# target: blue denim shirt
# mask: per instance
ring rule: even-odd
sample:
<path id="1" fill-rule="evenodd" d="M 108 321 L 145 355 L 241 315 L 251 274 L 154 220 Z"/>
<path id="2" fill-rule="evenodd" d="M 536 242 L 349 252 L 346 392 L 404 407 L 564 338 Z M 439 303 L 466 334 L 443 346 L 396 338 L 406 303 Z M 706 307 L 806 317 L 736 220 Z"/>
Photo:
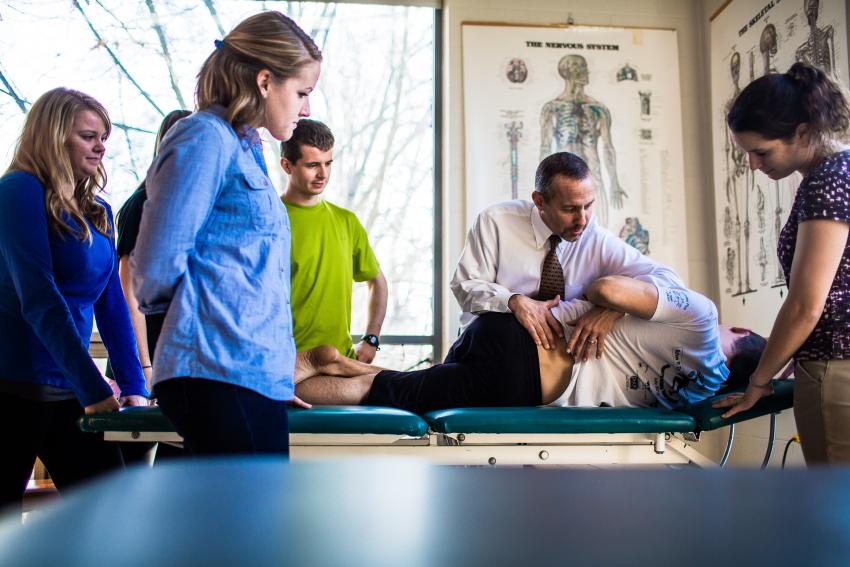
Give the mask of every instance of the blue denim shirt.
<path id="1" fill-rule="evenodd" d="M 287 214 L 268 177 L 259 137 L 255 129 L 247 128 L 239 135 L 221 117 L 224 109 L 215 106 L 179 121 L 166 135 L 146 178 L 148 199 L 144 207 L 137 244 L 131 257 L 134 287 L 141 311 L 147 314 L 167 312 L 153 363 L 154 384 L 175 377 L 203 378 L 242 386 L 274 400 L 292 399 L 295 354 L 290 303 L 290 228 Z"/>

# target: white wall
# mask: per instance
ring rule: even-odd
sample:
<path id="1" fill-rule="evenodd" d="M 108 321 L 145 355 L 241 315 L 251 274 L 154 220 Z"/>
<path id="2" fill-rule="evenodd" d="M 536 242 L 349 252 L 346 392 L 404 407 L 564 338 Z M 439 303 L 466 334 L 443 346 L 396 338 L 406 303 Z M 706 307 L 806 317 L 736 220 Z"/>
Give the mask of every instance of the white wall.
<path id="1" fill-rule="evenodd" d="M 521 4 L 513 0 L 443 0 L 444 49 L 443 192 L 443 265 L 446 282 L 453 272 L 466 235 L 465 191 L 461 23 L 465 21 L 484 21 L 538 24 L 565 23 L 571 15 L 575 24 L 672 28 L 678 31 L 683 123 L 685 191 L 690 287 L 717 301 L 719 293 L 714 227 L 713 182 L 711 152 L 709 68 L 709 18 L 725 0 L 527 0 Z M 768 433 L 768 418 L 738 426 L 730 464 L 756 465 L 761 463 Z M 459 309 L 446 283 L 444 297 L 445 349 L 457 334 Z M 729 431 L 725 429 L 704 434 L 698 448 L 713 459 L 719 458 Z M 786 441 L 796 431 L 790 411 L 780 416 L 777 439 L 772 464 L 778 463 Z M 789 454 L 789 463 L 802 463 L 799 446 L 795 444 Z"/>
<path id="2" fill-rule="evenodd" d="M 743 423 L 738 425 L 729 464 L 752 466 L 760 465 L 763 459 L 770 428 L 768 416 Z M 709 23 L 711 17 L 725 4 L 727 0 L 701 0 L 700 5 L 699 24 L 703 26 L 702 41 L 702 51 L 705 55 L 704 75 L 705 97 L 702 115 L 706 118 L 705 127 L 707 149 L 711 145 L 710 118 L 711 107 L 709 88 L 710 69 L 708 56 L 711 47 Z M 782 453 L 788 441 L 797 431 L 792 411 L 788 410 L 780 415 L 777 420 L 775 441 L 770 466 L 780 466 L 782 457 Z M 799 444 L 793 442 L 788 453 L 787 466 L 800 466 L 804 464 Z M 704 441 L 709 445 L 720 447 L 725 443 L 727 429 L 706 435 Z M 707 194 L 714 185 L 713 172 L 710 156 L 706 152 L 706 176 L 704 180 Z M 706 226 L 706 238 L 715 243 L 715 236 L 712 231 L 711 226 Z M 718 301 L 719 297 L 713 296 L 714 301 Z M 716 270 L 713 279 L 717 280 Z M 713 246 L 712 255 L 716 252 Z M 715 290 L 719 295 L 719 287 Z"/>
<path id="3" fill-rule="evenodd" d="M 685 188 L 688 240 L 689 286 L 713 298 L 718 294 L 713 229 L 713 202 L 710 191 L 710 136 L 706 130 L 709 123 L 702 110 L 707 107 L 708 92 L 702 70 L 705 66 L 699 3 L 695 0 L 530 0 L 520 3 L 514 0 L 444 0 L 444 175 L 444 270 L 447 282 L 454 270 L 466 235 L 463 108 L 461 23 L 465 21 L 485 21 L 540 24 L 565 23 L 570 14 L 576 24 L 672 28 L 678 31 L 682 92 Z M 459 309 L 446 285 L 444 299 L 444 326 L 447 330 L 447 345 L 457 334 Z"/>

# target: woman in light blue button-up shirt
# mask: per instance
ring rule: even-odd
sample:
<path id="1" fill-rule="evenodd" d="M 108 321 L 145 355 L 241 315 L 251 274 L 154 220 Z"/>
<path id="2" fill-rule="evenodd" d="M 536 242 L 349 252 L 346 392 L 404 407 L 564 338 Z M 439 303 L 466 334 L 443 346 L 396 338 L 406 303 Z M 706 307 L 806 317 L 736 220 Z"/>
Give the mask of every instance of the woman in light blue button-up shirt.
<path id="1" fill-rule="evenodd" d="M 264 127 L 278 140 L 288 140 L 299 118 L 309 115 L 308 97 L 318 80 L 321 55 L 311 38 L 290 19 L 278 12 L 264 12 L 244 20 L 220 42 L 201 68 L 197 88 L 197 112 L 174 126 L 164 139 L 146 180 L 148 194 L 138 240 L 131 262 L 135 292 L 144 313 L 167 313 L 153 362 L 153 382 L 159 405 L 184 439 L 186 450 L 193 454 L 240 453 L 289 453 L 286 402 L 294 397 L 293 375 L 296 351 L 292 333 L 289 266 L 290 232 L 287 215 L 268 177 L 257 128 Z"/>

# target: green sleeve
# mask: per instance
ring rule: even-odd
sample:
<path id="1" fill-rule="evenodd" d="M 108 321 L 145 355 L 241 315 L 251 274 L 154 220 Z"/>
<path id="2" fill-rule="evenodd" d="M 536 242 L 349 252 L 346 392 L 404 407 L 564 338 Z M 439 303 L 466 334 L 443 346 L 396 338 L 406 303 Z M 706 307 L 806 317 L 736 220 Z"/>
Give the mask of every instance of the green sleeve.
<path id="1" fill-rule="evenodd" d="M 367 281 L 377 276 L 380 270 L 380 266 L 374 253 L 369 243 L 368 237 L 364 228 L 357 217 L 352 214 L 351 224 L 352 240 L 352 257 L 353 279 L 358 282 Z"/>

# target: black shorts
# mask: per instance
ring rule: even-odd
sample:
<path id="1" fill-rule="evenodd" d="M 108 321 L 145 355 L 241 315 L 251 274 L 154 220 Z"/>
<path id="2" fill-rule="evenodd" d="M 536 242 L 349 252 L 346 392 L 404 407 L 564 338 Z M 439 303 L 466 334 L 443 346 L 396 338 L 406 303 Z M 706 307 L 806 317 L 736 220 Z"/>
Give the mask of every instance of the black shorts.
<path id="1" fill-rule="evenodd" d="M 363 404 L 395 407 L 418 413 L 441 409 L 459 407 L 536 406 L 542 404 L 542 398 L 537 347 L 528 333 L 510 313 L 485 313 L 478 317 L 455 342 L 443 363 L 426 369 L 406 372 L 386 370 L 377 374 Z"/>

